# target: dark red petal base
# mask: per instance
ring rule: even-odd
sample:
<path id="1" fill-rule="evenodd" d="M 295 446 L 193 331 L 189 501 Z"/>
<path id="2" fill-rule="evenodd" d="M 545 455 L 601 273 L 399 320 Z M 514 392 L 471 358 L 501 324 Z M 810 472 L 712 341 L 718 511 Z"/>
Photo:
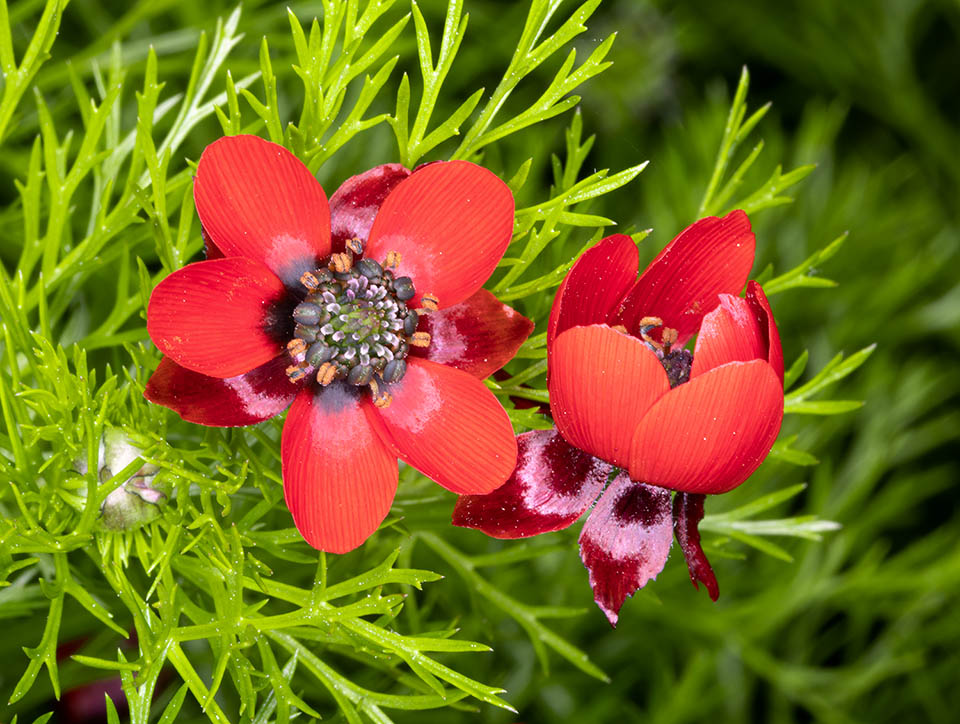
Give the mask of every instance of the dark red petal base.
<path id="1" fill-rule="evenodd" d="M 290 360 L 286 355 L 282 355 L 244 374 L 226 379 L 209 377 L 183 368 L 168 357 L 164 357 L 146 385 L 144 396 L 150 401 L 172 409 L 186 421 L 209 426 L 225 427 L 250 425 L 264 421 L 280 413 L 289 406 L 301 385 L 291 383 L 285 372 Z"/>
<path id="2" fill-rule="evenodd" d="M 431 335 L 430 344 L 425 348 L 412 347 L 410 354 L 463 370 L 482 380 L 502 367 L 513 357 L 534 328 L 533 322 L 501 302 L 487 290 L 481 289 L 463 302 L 422 316 L 418 329 Z"/>
<path id="3" fill-rule="evenodd" d="M 677 541 L 680 546 L 687 564 L 691 580 L 695 589 L 699 590 L 698 582 L 703 583 L 713 601 L 718 600 L 719 592 L 717 580 L 710 564 L 701 547 L 698 526 L 704 515 L 704 495 L 678 492 L 675 496 L 673 505 L 674 531 Z"/>
<path id="4" fill-rule="evenodd" d="M 380 165 L 347 179 L 330 198 L 330 206 L 333 252 L 343 252 L 346 240 L 358 238 L 365 242 L 381 205 L 393 188 L 412 173 L 400 164 L 393 163 Z"/>
<path id="5" fill-rule="evenodd" d="M 527 432 L 517 437 L 518 453 L 516 469 L 504 485 L 487 495 L 465 495 L 458 498 L 452 517 L 453 525 L 477 529 L 495 538 L 508 539 L 528 537 L 565 528 L 577 520 L 601 492 L 611 470 L 611 466 L 568 444 L 556 429 Z"/>
<path id="6" fill-rule="evenodd" d="M 612 626 L 616 626 L 620 608 L 627 597 L 632 595 L 664 568 L 672 541 L 672 523 L 670 493 L 665 489 L 632 481 L 626 473 L 620 473 L 608 487 L 587 519 L 580 536 L 581 557 L 589 572 L 589 578 L 596 603 L 604 612 Z"/>

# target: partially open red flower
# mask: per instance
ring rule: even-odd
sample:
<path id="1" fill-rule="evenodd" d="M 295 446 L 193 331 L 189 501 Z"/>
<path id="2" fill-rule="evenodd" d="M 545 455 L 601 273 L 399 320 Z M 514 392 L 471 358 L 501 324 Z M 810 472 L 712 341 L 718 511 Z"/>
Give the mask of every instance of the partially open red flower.
<path id="1" fill-rule="evenodd" d="M 397 456 L 455 493 L 486 493 L 503 484 L 516 464 L 516 443 L 507 413 L 481 380 L 507 362 L 532 329 L 532 323 L 482 289 L 511 239 L 514 205 L 509 187 L 485 168 L 463 161 L 432 163 L 413 172 L 397 164 L 383 165 L 347 180 L 329 201 L 309 170 L 285 148 L 251 135 L 222 138 L 205 149 L 198 166 L 193 193 L 208 249 L 208 259 L 175 271 L 154 289 L 148 309 L 148 333 L 165 356 L 146 387 L 146 398 L 173 409 L 187 421 L 216 426 L 248 425 L 266 420 L 291 405 L 281 443 L 285 499 L 299 530 L 310 545 L 332 553 L 355 549 L 376 529 L 391 507 L 398 481 Z"/>
<path id="2" fill-rule="evenodd" d="M 614 625 L 623 601 L 663 569 L 674 530 L 686 558 L 694 585 L 703 581 L 714 601 L 718 594 L 717 582 L 699 543 L 698 524 L 703 515 L 703 494 L 723 493 L 743 483 L 766 457 L 779 431 L 783 413 L 783 361 L 779 337 L 770 307 L 759 283 L 749 282 L 745 298 L 738 297 L 753 264 L 755 241 L 746 213 L 735 211 L 723 218 L 709 217 L 694 223 L 673 240 L 637 279 L 638 251 L 629 237 L 617 234 L 600 241 L 577 261 L 559 288 L 548 326 L 548 384 L 556 430 L 532 432 L 519 436 L 518 466 L 508 483 L 490 495 L 460 497 L 453 522 L 503 538 L 525 537 L 569 526 L 600 496 L 580 535 L 581 556 L 588 569 L 597 602 Z M 697 333 L 693 353 L 683 346 Z M 670 490 L 677 491 L 671 512 Z"/>

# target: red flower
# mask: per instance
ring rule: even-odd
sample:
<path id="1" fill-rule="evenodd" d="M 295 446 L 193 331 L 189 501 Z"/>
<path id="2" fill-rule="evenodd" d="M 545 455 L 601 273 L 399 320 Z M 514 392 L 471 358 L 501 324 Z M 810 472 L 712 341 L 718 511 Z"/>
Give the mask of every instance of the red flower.
<path id="1" fill-rule="evenodd" d="M 430 164 L 412 172 L 396 164 L 381 166 L 347 180 L 329 201 L 310 171 L 286 149 L 252 135 L 222 138 L 205 149 L 196 172 L 194 196 L 208 248 L 208 259 L 175 271 L 155 288 L 148 309 L 148 333 L 165 356 L 146 387 L 146 398 L 171 408 L 188 421 L 215 426 L 247 425 L 267 420 L 292 404 L 282 435 L 283 493 L 298 529 L 311 546 L 331 552 L 349 552 L 371 535 L 389 511 L 398 483 L 397 456 L 455 493 L 486 493 L 503 484 L 516 464 L 516 443 L 507 413 L 480 380 L 503 365 L 532 330 L 532 323 L 482 289 L 511 240 L 514 206 L 511 192 L 501 180 L 478 165 L 460 161 Z"/>
<path id="2" fill-rule="evenodd" d="M 587 251 L 574 265 L 558 290 L 548 326 L 548 385 L 556 429 L 521 434 L 517 469 L 506 485 L 489 495 L 460 497 L 453 522 L 502 538 L 525 537 L 570 526 L 600 497 L 582 530 L 579 547 L 598 603 L 614 626 L 623 601 L 663 569 L 674 529 L 688 563 L 694 586 L 703 581 L 714 601 L 718 594 L 716 579 L 699 544 L 697 526 L 703 514 L 703 494 L 723 493 L 743 483 L 766 457 L 780 429 L 783 412 L 783 360 L 777 328 L 761 286 L 750 281 L 745 299 L 736 296 L 746 283 L 753 261 L 755 242 L 746 213 L 736 211 L 723 218 L 708 217 L 691 225 L 667 246 L 637 280 L 638 252 L 629 236 L 609 236 Z M 697 333 L 693 354 L 683 346 Z M 670 490 L 677 491 L 671 512 Z"/>

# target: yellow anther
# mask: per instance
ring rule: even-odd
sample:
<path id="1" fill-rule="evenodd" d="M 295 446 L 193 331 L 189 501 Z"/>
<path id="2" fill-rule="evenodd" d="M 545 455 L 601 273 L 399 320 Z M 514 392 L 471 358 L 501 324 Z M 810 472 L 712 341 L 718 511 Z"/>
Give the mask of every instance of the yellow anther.
<path id="1" fill-rule="evenodd" d="M 286 374 L 291 382 L 296 382 L 303 378 L 306 374 L 306 365 L 302 363 L 297 365 L 293 365 L 286 368 Z"/>
<path id="2" fill-rule="evenodd" d="M 346 241 L 345 245 L 347 250 L 353 253 L 358 255 L 362 254 L 363 250 L 363 242 L 358 238 L 351 238 Z"/>
<path id="3" fill-rule="evenodd" d="M 623 325 L 614 325 L 612 328 L 613 330 L 623 334 L 629 334 L 627 328 Z"/>
<path id="4" fill-rule="evenodd" d="M 329 267 L 332 271 L 341 273 L 350 271 L 353 263 L 353 258 L 350 252 L 332 254 L 329 263 Z"/>
<path id="5" fill-rule="evenodd" d="M 382 409 L 388 407 L 392 402 L 393 396 L 385 389 L 381 389 L 375 379 L 368 382 L 375 407 Z"/>
<path id="6" fill-rule="evenodd" d="M 293 338 L 287 345 L 287 350 L 291 357 L 297 358 L 296 357 L 305 353 L 307 348 L 305 341 L 299 338 Z"/>
<path id="7" fill-rule="evenodd" d="M 661 341 L 665 347 L 669 347 L 674 344 L 675 344 L 678 338 L 678 330 L 671 328 L 663 328 L 661 335 Z"/>
<path id="8" fill-rule="evenodd" d="M 436 311 L 438 309 L 439 301 L 438 297 L 432 293 L 427 293 L 422 296 L 421 301 L 421 306 L 423 310 L 430 312 Z"/>
<path id="9" fill-rule="evenodd" d="M 336 365 L 330 362 L 325 362 L 317 369 L 317 380 L 322 386 L 326 386 L 330 384 L 335 380 L 337 373 L 337 369 Z"/>
<path id="10" fill-rule="evenodd" d="M 418 331 L 409 337 L 409 344 L 418 347 L 426 347 L 430 344 L 431 338 L 429 333 L 422 331 Z"/>
<path id="11" fill-rule="evenodd" d="M 647 326 L 656 327 L 660 326 L 664 323 L 661 318 L 653 316 L 645 316 L 639 321 L 640 326 Z"/>
<path id="12" fill-rule="evenodd" d="M 398 268 L 402 258 L 401 252 L 393 251 L 388 251 L 385 258 L 384 267 L 388 269 L 394 269 Z"/>
<path id="13" fill-rule="evenodd" d="M 303 286 L 312 291 L 318 288 L 320 282 L 312 272 L 307 271 L 302 274 L 299 280 Z"/>

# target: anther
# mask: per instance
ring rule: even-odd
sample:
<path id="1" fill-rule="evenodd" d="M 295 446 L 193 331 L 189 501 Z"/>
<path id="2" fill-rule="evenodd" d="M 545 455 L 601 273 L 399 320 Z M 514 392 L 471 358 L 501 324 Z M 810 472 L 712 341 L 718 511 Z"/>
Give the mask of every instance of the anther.
<path id="1" fill-rule="evenodd" d="M 297 365 L 293 365 L 286 368 L 286 374 L 291 382 L 297 382 L 305 377 L 307 373 L 307 367 L 301 363 Z"/>
<path id="2" fill-rule="evenodd" d="M 346 241 L 345 245 L 348 250 L 357 255 L 361 255 L 363 253 L 364 245 L 363 241 L 358 238 L 351 238 Z"/>
<path id="3" fill-rule="evenodd" d="M 303 339 L 296 337 L 288 341 L 287 348 L 288 353 L 291 357 L 296 358 L 304 353 L 307 349 L 306 344 Z"/>
<path id="4" fill-rule="evenodd" d="M 331 255 L 329 263 L 329 266 L 332 271 L 336 273 L 344 273 L 349 272 L 353 264 L 352 254 L 348 252 L 336 253 Z"/>
<path id="5" fill-rule="evenodd" d="M 321 365 L 317 371 L 317 380 L 321 385 L 326 386 L 332 383 L 335 379 L 337 375 L 337 366 L 330 362 L 326 362 Z"/>
<path id="6" fill-rule="evenodd" d="M 615 325 L 611 328 L 615 331 L 619 332 L 623 334 L 629 334 L 627 328 L 623 325 Z"/>
<path id="7" fill-rule="evenodd" d="M 418 347 L 425 347 L 429 346 L 431 340 L 431 336 L 428 332 L 418 331 L 409 337 L 409 344 Z"/>
<path id="8" fill-rule="evenodd" d="M 392 401 L 392 396 L 386 389 L 381 389 L 376 380 L 377 379 L 371 379 L 369 383 L 372 398 L 376 407 L 382 409 L 388 407 Z"/>
<path id="9" fill-rule="evenodd" d="M 665 348 L 668 348 L 677 342 L 678 336 L 678 330 L 671 328 L 663 328 L 661 335 L 661 340 Z"/>
<path id="10" fill-rule="evenodd" d="M 302 274 L 299 280 L 304 287 L 311 291 L 315 290 L 320 285 L 320 281 L 312 272 L 308 271 Z"/>
<path id="11" fill-rule="evenodd" d="M 433 293 L 423 294 L 421 301 L 421 305 L 423 309 L 430 312 L 438 310 L 439 301 L 438 297 Z"/>
<path id="12" fill-rule="evenodd" d="M 402 258 L 401 252 L 393 251 L 388 251 L 386 255 L 384 267 L 388 269 L 394 269 L 398 268 Z"/>
<path id="13" fill-rule="evenodd" d="M 646 316 L 641 319 L 639 323 L 641 327 L 647 327 L 651 329 L 660 326 L 662 326 L 663 322 L 661 318 L 653 316 Z"/>

